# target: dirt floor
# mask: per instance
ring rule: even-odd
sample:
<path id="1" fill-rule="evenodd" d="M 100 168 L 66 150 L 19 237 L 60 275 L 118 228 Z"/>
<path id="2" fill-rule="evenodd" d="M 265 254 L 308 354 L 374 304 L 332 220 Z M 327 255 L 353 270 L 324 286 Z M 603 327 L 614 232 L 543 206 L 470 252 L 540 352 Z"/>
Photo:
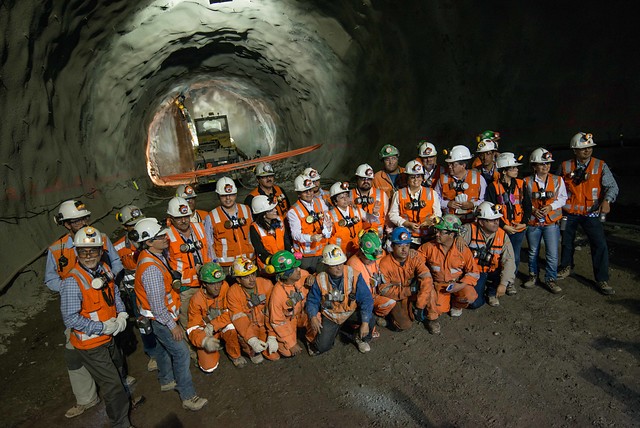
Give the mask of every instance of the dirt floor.
<path id="1" fill-rule="evenodd" d="M 564 292 L 555 296 L 539 286 L 530 290 L 518 289 L 517 295 L 502 298 L 500 307 L 467 311 L 458 319 L 442 316 L 442 335 L 432 337 L 421 324 L 402 334 L 384 328 L 368 354 L 360 354 L 353 345 L 338 339 L 334 349 L 320 357 L 301 356 L 237 370 L 226 357 L 214 374 L 206 375 L 191 365 L 197 392 L 210 400 L 201 412 L 184 411 L 176 392 L 161 393 L 154 373 L 146 372 L 146 358 L 140 347 L 128 358 L 130 374 L 138 379 L 134 393 L 146 395 L 147 403 L 132 412 L 131 420 L 138 427 L 247 426 L 366 426 L 371 427 L 540 426 L 640 426 L 640 292 L 638 288 L 640 232 L 636 229 L 607 225 L 611 257 L 611 284 L 616 288 L 615 296 L 603 297 L 592 286 L 588 244 L 577 251 L 576 274 L 560 283 Z M 3 426 L 41 426 L 100 427 L 109 425 L 102 403 L 74 420 L 66 420 L 64 413 L 74 402 L 63 360 L 63 329 L 57 297 L 43 290 L 41 266 L 36 266 L 25 276 L 32 292 L 40 293 L 42 308 L 23 322 L 15 321 L 16 332 L 2 340 L 8 351 L 0 355 L 1 378 L 0 411 Z M 0 312 L 14 308 L 8 307 L 4 295 L 0 299 Z"/>

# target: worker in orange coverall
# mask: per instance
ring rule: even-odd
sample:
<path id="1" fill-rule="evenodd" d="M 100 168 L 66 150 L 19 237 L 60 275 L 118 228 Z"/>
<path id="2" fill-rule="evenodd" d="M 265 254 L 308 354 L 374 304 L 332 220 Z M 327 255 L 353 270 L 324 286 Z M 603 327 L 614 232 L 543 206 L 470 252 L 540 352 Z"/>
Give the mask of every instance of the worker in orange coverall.
<path id="1" fill-rule="evenodd" d="M 306 271 L 299 268 L 301 262 L 289 251 L 283 250 L 277 252 L 271 257 L 266 269 L 267 273 L 276 274 L 276 281 L 268 303 L 269 313 L 269 323 L 267 327 L 270 336 L 276 336 L 278 343 L 278 351 L 282 356 L 291 357 L 300 353 L 303 349 L 297 342 L 297 328 L 305 328 L 307 341 L 312 341 L 314 336 L 310 329 L 310 324 L 304 306 L 308 292 L 314 281 L 314 277 Z"/>
<path id="2" fill-rule="evenodd" d="M 461 251 L 456 244 L 456 238 L 462 226 L 460 219 L 456 215 L 446 214 L 435 227 L 436 231 L 436 240 L 422 245 L 419 249 L 420 254 L 424 257 L 427 266 L 431 272 L 436 292 L 436 306 L 437 314 L 430 312 L 425 315 L 423 309 L 426 307 L 419 298 L 416 305 L 418 312 L 417 316 L 420 321 L 427 321 L 427 328 L 431 334 L 440 334 L 440 326 L 437 315 L 450 312 L 451 317 L 458 317 L 462 315 L 462 310 L 477 299 L 477 293 L 474 288 L 480 276 L 480 271 L 470 249 L 466 247 Z"/>
<path id="3" fill-rule="evenodd" d="M 197 348 L 198 362 L 200 369 L 207 373 L 211 373 L 218 367 L 221 348 L 220 340 L 224 341 L 225 350 L 235 366 L 241 368 L 245 366 L 247 361 L 241 354 L 237 331 L 233 325 L 227 303 L 228 284 L 225 280 L 226 276 L 221 266 L 213 261 L 203 265 L 198 274 L 200 282 L 203 286 L 191 299 L 189 304 L 187 333 L 190 341 Z"/>
<path id="4" fill-rule="evenodd" d="M 267 334 L 267 305 L 274 285 L 267 279 L 256 276 L 257 266 L 253 261 L 245 257 L 237 257 L 233 263 L 232 271 L 237 281 L 229 290 L 227 294 L 227 302 L 231 315 L 231 319 L 238 333 L 242 350 L 250 356 L 251 361 L 255 364 L 260 364 L 266 358 L 270 360 L 276 360 L 280 358 L 278 351 L 278 342 L 276 336 Z"/>

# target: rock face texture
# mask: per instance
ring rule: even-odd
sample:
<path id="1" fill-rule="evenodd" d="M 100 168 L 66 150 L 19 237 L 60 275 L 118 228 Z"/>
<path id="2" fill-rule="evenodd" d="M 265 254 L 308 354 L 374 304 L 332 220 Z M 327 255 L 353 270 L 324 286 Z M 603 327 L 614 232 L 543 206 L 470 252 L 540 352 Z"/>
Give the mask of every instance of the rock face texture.
<path id="1" fill-rule="evenodd" d="M 208 89 L 212 102 L 200 108 L 202 114 L 218 101 L 237 119 L 232 130 L 244 152 L 273 152 L 321 143 L 325 146 L 306 160 L 335 177 L 348 177 L 357 163 L 368 162 L 378 166 L 377 149 L 387 141 L 399 145 L 404 163 L 414 155 L 417 140 L 427 137 L 440 148 L 460 144 L 474 145 L 474 135 L 487 128 L 502 131 L 504 148 L 528 153 L 535 146 L 565 146 L 576 131 L 587 130 L 601 140 L 638 135 L 638 58 L 635 54 L 633 14 L 625 7 L 586 1 L 572 8 L 549 4 L 401 1 L 349 1 L 240 0 L 211 4 L 207 1 L 7 1 L 0 4 L 0 67 L 1 153 L 0 238 L 12 248 L 4 254 L 0 275 L 4 285 L 21 266 L 41 253 L 64 230 L 50 222 L 61 200 L 83 198 L 97 219 L 132 201 L 144 207 L 150 189 L 148 151 L 159 150 L 161 162 L 172 163 L 172 139 L 154 142 L 149 130 L 153 117 L 179 93 Z"/>

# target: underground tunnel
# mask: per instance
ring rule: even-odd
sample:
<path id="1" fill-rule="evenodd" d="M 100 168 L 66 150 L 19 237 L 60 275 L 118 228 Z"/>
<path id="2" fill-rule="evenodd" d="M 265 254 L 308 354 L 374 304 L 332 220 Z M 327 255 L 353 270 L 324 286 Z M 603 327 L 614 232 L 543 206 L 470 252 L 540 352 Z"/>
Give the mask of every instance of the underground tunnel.
<path id="1" fill-rule="evenodd" d="M 357 164 L 367 162 L 379 169 L 378 150 L 386 142 L 399 146 L 402 164 L 416 156 L 416 143 L 426 137 L 440 149 L 462 144 L 474 149 L 476 133 L 489 128 L 502 132 L 501 148 L 526 155 L 535 147 L 545 146 L 566 160 L 570 137 L 578 131 L 592 132 L 600 146 L 595 155 L 604 158 L 613 169 L 621 189 L 621 214 L 612 213 L 611 221 L 639 224 L 632 183 L 637 179 L 639 112 L 635 23 L 627 6 L 590 1 L 577 4 L 489 2 L 346 0 L 342 1 L 248 0 L 215 1 L 203 0 L 21 2 L 8 0 L 0 4 L 2 36 L 0 79 L 2 178 L 0 238 L 12 247 L 2 257 L 0 293 L 22 280 L 42 288 L 43 254 L 49 244 L 65 232 L 51 220 L 62 200 L 82 199 L 92 211 L 92 218 L 110 233 L 117 227 L 112 214 L 129 202 L 143 207 L 169 195 L 171 188 L 156 177 L 184 172 L 192 162 L 177 143 L 171 109 L 175 98 L 183 93 L 195 118 L 213 113 L 227 115 L 234 142 L 246 155 L 271 154 L 322 143 L 322 148 L 298 159 L 332 177 L 349 180 Z"/>

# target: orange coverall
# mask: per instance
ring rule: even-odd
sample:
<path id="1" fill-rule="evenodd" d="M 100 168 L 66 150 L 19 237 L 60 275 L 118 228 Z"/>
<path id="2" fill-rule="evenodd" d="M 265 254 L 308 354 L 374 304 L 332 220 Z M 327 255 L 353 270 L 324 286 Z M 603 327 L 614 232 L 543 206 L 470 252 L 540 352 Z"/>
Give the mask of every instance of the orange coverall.
<path id="1" fill-rule="evenodd" d="M 350 266 L 360 273 L 367 284 L 369 285 L 374 302 L 374 315 L 381 317 L 386 317 L 397 303 L 394 299 L 380 295 L 378 290 L 380 278 L 375 274 L 379 274 L 379 260 L 366 266 L 357 253 L 349 258 L 346 264 Z"/>

